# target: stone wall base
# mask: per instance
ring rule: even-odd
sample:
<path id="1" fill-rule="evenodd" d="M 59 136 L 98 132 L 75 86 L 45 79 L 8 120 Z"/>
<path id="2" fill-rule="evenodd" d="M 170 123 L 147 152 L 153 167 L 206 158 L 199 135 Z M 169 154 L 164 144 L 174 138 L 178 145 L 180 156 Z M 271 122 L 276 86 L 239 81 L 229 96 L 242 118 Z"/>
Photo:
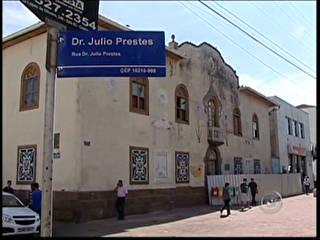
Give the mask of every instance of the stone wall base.
<path id="1" fill-rule="evenodd" d="M 116 200 L 116 196 L 114 191 L 91 191 L 81 192 L 59 191 L 54 191 L 53 198 L 53 219 L 56 221 L 80 222 L 115 217 L 117 213 L 115 208 Z M 178 188 L 166 189 L 131 190 L 130 189 L 125 207 L 125 213 L 128 215 L 145 213 L 153 211 L 165 210 L 169 210 L 173 208 L 178 208 L 189 207 L 208 204 L 207 195 L 207 190 L 203 187 L 176 187 Z M 16 194 L 24 203 L 28 203 L 28 191 L 24 190 L 17 190 Z"/>

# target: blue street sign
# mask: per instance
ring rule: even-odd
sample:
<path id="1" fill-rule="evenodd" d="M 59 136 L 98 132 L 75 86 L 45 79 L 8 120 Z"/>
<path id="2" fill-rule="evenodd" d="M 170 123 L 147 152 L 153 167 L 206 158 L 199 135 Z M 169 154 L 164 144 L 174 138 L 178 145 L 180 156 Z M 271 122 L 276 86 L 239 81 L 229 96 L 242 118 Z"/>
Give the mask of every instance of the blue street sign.
<path id="1" fill-rule="evenodd" d="M 120 31 L 116 32 L 106 31 L 68 31 L 59 33 L 58 58 L 58 65 L 57 77 L 69 77 L 166 77 L 166 58 L 164 38 L 164 32 L 154 31 Z"/>

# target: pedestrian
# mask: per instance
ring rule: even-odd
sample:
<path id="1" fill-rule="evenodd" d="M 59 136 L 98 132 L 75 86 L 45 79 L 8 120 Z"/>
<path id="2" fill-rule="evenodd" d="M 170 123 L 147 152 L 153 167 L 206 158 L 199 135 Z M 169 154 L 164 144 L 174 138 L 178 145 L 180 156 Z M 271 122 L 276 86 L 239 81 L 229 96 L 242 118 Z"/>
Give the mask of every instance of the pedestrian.
<path id="1" fill-rule="evenodd" d="M 249 204 L 249 200 L 248 191 L 249 188 L 247 183 L 247 179 L 245 178 L 244 178 L 242 183 L 240 185 L 240 199 L 241 211 L 243 211 L 245 207 L 249 208 L 249 209 L 251 208 Z"/>
<path id="2" fill-rule="evenodd" d="M 251 178 L 251 182 L 247 185 L 249 186 L 252 198 L 252 206 L 256 206 L 256 202 L 255 197 L 258 192 L 257 185 L 255 181 L 254 182 L 254 178 Z"/>
<path id="3" fill-rule="evenodd" d="M 227 183 L 226 181 L 225 186 L 223 189 L 223 197 L 224 205 L 222 209 L 220 211 L 221 215 L 224 209 L 227 209 L 227 216 L 231 215 L 230 214 L 230 203 L 231 199 L 230 194 L 230 189 L 228 181 Z"/>
<path id="4" fill-rule="evenodd" d="M 308 176 L 305 176 L 303 184 L 304 185 L 304 189 L 307 196 L 308 195 L 310 186 L 310 181 Z"/>
<path id="5" fill-rule="evenodd" d="M 35 182 L 31 184 L 31 188 L 30 199 L 29 208 L 30 208 L 34 211 L 39 214 L 40 218 L 41 216 L 41 208 L 42 196 L 42 192 L 39 188 L 39 184 L 36 182 Z"/>
<path id="6" fill-rule="evenodd" d="M 123 186 L 123 181 L 121 180 L 119 180 L 115 189 L 117 196 L 116 207 L 118 214 L 118 220 L 122 220 L 124 219 L 124 215 L 125 201 L 128 194 L 128 190 Z"/>
<path id="7" fill-rule="evenodd" d="M 12 181 L 10 180 L 7 181 L 7 186 L 3 188 L 3 191 L 9 193 L 14 194 L 14 189 L 10 186 L 12 185 Z"/>

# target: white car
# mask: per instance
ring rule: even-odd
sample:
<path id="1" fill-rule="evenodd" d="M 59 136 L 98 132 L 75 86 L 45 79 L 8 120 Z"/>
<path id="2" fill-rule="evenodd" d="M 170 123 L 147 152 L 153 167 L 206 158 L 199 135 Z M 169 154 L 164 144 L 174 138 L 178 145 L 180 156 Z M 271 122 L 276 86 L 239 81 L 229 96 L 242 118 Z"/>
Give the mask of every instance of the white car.
<path id="1" fill-rule="evenodd" d="M 38 234 L 40 229 L 40 218 L 38 214 L 29 208 L 23 205 L 23 203 L 15 196 L 13 194 L 2 192 L 2 236 L 16 235 L 21 234 Z"/>

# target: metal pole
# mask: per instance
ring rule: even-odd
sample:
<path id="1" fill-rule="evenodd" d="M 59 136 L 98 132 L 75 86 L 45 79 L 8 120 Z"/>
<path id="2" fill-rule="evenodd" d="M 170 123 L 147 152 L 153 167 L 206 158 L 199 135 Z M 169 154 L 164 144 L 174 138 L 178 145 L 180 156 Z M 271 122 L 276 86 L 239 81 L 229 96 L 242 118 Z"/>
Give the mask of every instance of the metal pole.
<path id="1" fill-rule="evenodd" d="M 41 237 L 52 237 L 52 177 L 53 167 L 52 169 L 53 161 L 53 145 L 54 123 L 54 114 L 55 92 L 55 84 L 56 66 L 57 50 L 58 32 L 57 28 L 48 25 L 47 58 L 47 63 L 46 65 L 47 69 L 46 80 L 45 103 L 44 129 L 43 150 L 43 158 L 42 181 L 42 192 L 41 227 Z"/>

